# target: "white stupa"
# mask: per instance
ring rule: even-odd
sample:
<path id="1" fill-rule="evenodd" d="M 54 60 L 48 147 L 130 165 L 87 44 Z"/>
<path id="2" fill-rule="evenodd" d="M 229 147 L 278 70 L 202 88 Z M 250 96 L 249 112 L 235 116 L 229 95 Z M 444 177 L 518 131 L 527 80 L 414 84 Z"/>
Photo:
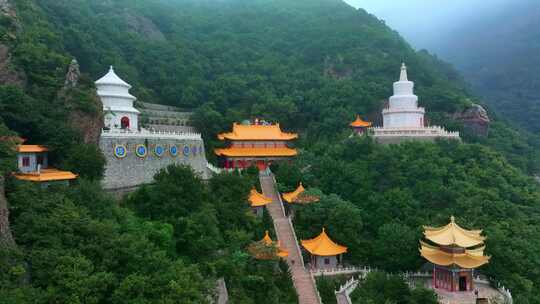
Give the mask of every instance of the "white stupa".
<path id="1" fill-rule="evenodd" d="M 418 106 L 418 98 L 414 93 L 414 82 L 408 80 L 407 69 L 406 65 L 402 64 L 400 76 L 400 80 L 393 84 L 394 95 L 389 98 L 389 107 L 382 110 L 383 120 L 383 127 L 376 127 L 372 129 L 373 135 L 379 143 L 398 143 L 405 140 L 415 139 L 416 140 L 432 140 L 439 138 L 459 139 L 459 132 L 449 132 L 438 126 L 426 126 L 424 121 L 425 109 Z"/>
<path id="2" fill-rule="evenodd" d="M 136 98 L 129 93 L 131 86 L 116 75 L 112 66 L 111 65 L 109 72 L 104 76 L 95 82 L 97 89 L 97 93 L 102 102 L 105 115 L 104 119 L 106 128 L 112 130 L 116 129 L 133 130 L 138 130 L 138 117 L 140 113 L 133 105 Z"/>

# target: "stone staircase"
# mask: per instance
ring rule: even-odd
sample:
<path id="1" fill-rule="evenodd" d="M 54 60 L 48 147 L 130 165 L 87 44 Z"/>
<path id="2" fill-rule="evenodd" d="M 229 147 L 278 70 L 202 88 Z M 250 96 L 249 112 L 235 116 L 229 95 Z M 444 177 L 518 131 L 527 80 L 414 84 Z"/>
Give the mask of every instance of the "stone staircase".
<path id="1" fill-rule="evenodd" d="M 273 199 L 272 203 L 266 206 L 273 220 L 275 230 L 282 247 L 289 251 L 289 255 L 287 261 L 292 277 L 293 282 L 298 295 L 299 304 L 321 304 L 320 296 L 317 290 L 313 275 L 305 268 L 303 260 L 294 229 L 290 220 L 285 214 L 279 194 L 276 188 L 275 180 L 272 174 L 268 171 L 260 174 L 260 181 L 262 189 L 265 196 Z"/>

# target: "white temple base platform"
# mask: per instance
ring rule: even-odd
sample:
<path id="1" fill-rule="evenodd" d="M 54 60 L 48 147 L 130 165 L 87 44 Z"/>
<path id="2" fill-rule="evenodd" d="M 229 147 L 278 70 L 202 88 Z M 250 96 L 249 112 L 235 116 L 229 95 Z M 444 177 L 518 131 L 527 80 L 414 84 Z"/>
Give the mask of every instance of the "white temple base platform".
<path id="1" fill-rule="evenodd" d="M 416 128 L 393 128 L 375 127 L 370 129 L 372 135 L 375 139 L 377 143 L 384 144 L 398 144 L 407 141 L 434 141 L 438 139 L 460 140 L 459 132 L 451 132 L 447 131 L 441 127 L 435 126 L 430 127 Z"/>

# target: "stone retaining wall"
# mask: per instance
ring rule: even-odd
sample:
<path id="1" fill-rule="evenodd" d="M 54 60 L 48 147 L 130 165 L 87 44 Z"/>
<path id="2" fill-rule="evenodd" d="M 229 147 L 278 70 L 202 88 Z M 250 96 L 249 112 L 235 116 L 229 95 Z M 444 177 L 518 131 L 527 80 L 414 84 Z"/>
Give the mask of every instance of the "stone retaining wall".
<path id="1" fill-rule="evenodd" d="M 155 174 L 162 169 L 174 164 L 181 164 L 190 166 L 204 178 L 208 178 L 207 161 L 205 157 L 205 151 L 202 139 L 170 138 L 160 138 L 155 135 L 146 137 L 142 135 L 139 136 L 115 134 L 115 136 L 102 136 L 100 140 L 100 148 L 106 158 L 105 176 L 102 182 L 104 189 L 109 190 L 131 188 L 144 184 L 151 183 Z M 136 148 L 140 145 L 144 145 L 147 149 L 146 157 L 141 157 L 135 154 Z M 120 146 L 125 147 L 126 152 L 124 157 L 115 156 L 115 148 Z M 156 156 L 155 149 L 158 145 L 162 147 L 164 151 L 162 157 Z M 170 148 L 174 146 L 177 148 L 177 156 L 173 156 L 170 152 Z"/>

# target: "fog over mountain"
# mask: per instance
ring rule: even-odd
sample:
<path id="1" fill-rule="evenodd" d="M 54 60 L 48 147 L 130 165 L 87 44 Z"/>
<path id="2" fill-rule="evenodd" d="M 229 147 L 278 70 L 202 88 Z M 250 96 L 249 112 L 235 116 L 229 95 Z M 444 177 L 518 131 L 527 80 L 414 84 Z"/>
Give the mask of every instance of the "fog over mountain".
<path id="1" fill-rule="evenodd" d="M 384 20 L 389 26 L 398 31 L 416 48 L 420 49 L 424 48 L 437 53 L 441 50 L 441 43 L 448 36 L 461 29 L 463 25 L 486 17 L 495 16 L 501 13 L 510 5 L 514 5 L 518 2 L 530 2 L 525 0 L 460 0 L 444 1 L 422 0 L 346 0 L 344 1 L 357 8 L 362 8 L 375 15 L 380 19 Z"/>
<path id="2" fill-rule="evenodd" d="M 394 1 L 386 0 L 346 0 L 350 5 L 363 8 L 381 19 L 407 39 L 415 49 L 425 49 L 456 66 L 477 93 L 490 108 L 516 124 L 536 132 L 540 131 L 540 122 L 537 118 L 540 113 L 540 101 L 535 90 L 540 83 L 540 9 L 540 0 L 463 0 L 443 1 L 421 0 Z"/>

